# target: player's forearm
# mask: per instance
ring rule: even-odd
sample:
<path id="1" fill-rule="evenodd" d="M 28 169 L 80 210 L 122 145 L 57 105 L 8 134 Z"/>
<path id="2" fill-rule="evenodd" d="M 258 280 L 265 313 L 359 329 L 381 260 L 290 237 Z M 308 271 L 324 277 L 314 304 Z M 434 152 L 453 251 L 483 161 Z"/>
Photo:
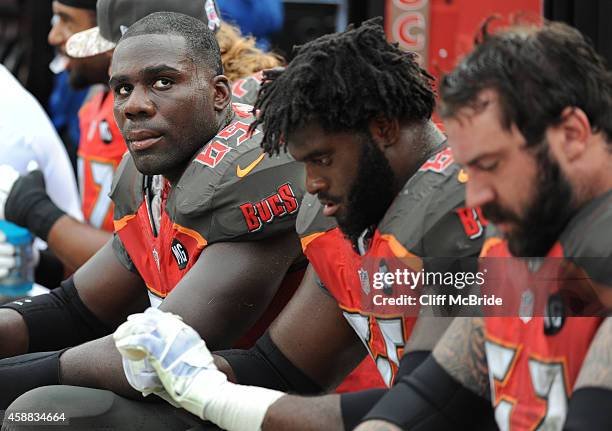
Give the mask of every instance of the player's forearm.
<path id="1" fill-rule="evenodd" d="M 268 431 L 285 430 L 289 429 L 298 431 L 339 430 L 344 430 L 340 406 L 340 395 L 330 395 L 314 397 L 301 397 L 289 395 L 283 396 L 270 406 L 265 416 L 262 427 L 263 431 Z"/>
<path id="2" fill-rule="evenodd" d="M 384 421 L 380 420 L 371 420 L 363 423 L 356 428 L 355 431 L 401 431 L 401 428 L 389 422 Z"/>
<path id="3" fill-rule="evenodd" d="M 115 346 L 111 336 L 107 336 L 67 350 L 60 358 L 60 380 L 61 384 L 109 390 L 119 395 L 130 398 L 142 400 L 142 395 L 130 386 L 124 374 L 120 355 Z"/>
<path id="4" fill-rule="evenodd" d="M 25 353 L 27 352 L 28 346 L 28 332 L 27 327 L 23 319 L 19 313 L 13 310 L 7 309 L 0 309 L 0 358 L 10 357 Z"/>
<path id="5" fill-rule="evenodd" d="M 90 258 L 111 238 L 112 234 L 80 222 L 65 214 L 55 222 L 49 232 L 48 241 L 49 247 L 63 263 L 68 274 L 70 274 L 81 266 Z"/>

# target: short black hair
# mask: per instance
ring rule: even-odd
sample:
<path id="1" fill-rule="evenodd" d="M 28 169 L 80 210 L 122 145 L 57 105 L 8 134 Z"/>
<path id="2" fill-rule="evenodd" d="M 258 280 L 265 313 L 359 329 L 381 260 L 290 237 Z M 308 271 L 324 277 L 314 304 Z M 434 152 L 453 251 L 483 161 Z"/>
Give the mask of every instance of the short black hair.
<path id="1" fill-rule="evenodd" d="M 188 48 L 192 55 L 192 59 L 209 67 L 217 75 L 223 74 L 223 69 L 220 51 L 218 43 L 214 34 L 202 21 L 184 14 L 173 12 L 156 12 L 146 16 L 132 24 L 122 36 L 118 43 L 128 38 L 142 35 L 161 34 L 181 35 L 185 40 Z"/>
<path id="2" fill-rule="evenodd" d="M 495 32 L 488 32 L 489 20 L 482 27 L 474 50 L 450 73 L 444 76 L 440 85 L 441 102 L 439 111 L 442 118 L 452 118 L 464 107 L 472 108 L 477 112 L 485 108 L 477 97 L 482 90 L 493 89 L 499 94 L 502 126 L 508 131 L 514 123 L 526 139 L 528 147 L 534 147 L 543 142 L 546 129 L 561 122 L 561 114 L 566 107 L 577 107 L 585 112 L 594 131 L 603 131 L 608 142 L 612 136 L 612 76 L 603 59 L 579 31 L 562 23 L 546 23 L 542 25 L 515 26 Z"/>
<path id="3" fill-rule="evenodd" d="M 323 36 L 297 48 L 296 56 L 283 72 L 267 74 L 254 107 L 260 111 L 257 123 L 263 123 L 264 135 L 262 146 L 267 153 L 278 153 L 287 140 L 288 135 L 308 122 L 314 120 L 327 132 L 351 131 L 365 132 L 371 119 L 379 115 L 392 119 L 413 121 L 430 119 L 435 103 L 435 97 L 432 87 L 433 78 L 417 64 L 415 54 L 403 51 L 397 45 L 388 42 L 382 27 L 382 18 L 375 18 L 364 22 L 360 27 L 350 26 L 345 32 Z"/>

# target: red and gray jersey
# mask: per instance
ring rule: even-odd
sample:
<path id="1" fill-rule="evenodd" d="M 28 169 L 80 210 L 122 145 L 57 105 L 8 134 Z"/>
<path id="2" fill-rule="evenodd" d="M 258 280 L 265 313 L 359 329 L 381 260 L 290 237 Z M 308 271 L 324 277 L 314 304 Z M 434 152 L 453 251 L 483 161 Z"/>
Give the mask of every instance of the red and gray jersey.
<path id="1" fill-rule="evenodd" d="M 259 89 L 263 78 L 263 72 L 261 71 L 253 75 L 243 78 L 237 80 L 232 83 L 232 101 L 235 103 L 240 103 L 253 106 L 257 98 Z"/>
<path id="2" fill-rule="evenodd" d="M 569 400 L 586 354 L 602 319 L 598 317 L 568 317 L 558 314 L 560 297 L 571 295 L 570 304 L 575 307 L 586 298 L 595 299 L 591 294 L 598 288 L 609 289 L 612 285 L 612 266 L 610 260 L 612 253 L 612 191 L 588 203 L 573 218 L 544 259 L 513 259 L 506 243 L 491 225 L 483 250 L 483 257 L 505 262 L 503 266 L 497 268 L 498 274 L 488 273 L 504 292 L 516 292 L 511 296 L 520 301 L 520 317 L 485 317 L 486 352 L 495 416 L 500 429 L 512 430 L 549 429 L 563 429 Z M 504 301 L 505 308 L 514 306 Z"/>
<path id="3" fill-rule="evenodd" d="M 363 308 L 363 298 L 370 293 L 374 271 L 392 272 L 397 268 L 406 267 L 402 259 L 429 257 L 435 258 L 443 257 L 449 265 L 463 257 L 474 257 L 479 255 L 484 238 L 484 221 L 478 211 L 464 208 L 464 184 L 467 178 L 454 161 L 449 149 L 444 147 L 414 174 L 399 193 L 372 235 L 366 252 L 361 256 L 343 235 L 332 220 L 323 216 L 321 206 L 315 196 L 306 195 L 298 216 L 297 227 L 305 253 L 325 287 L 337 301 L 348 321 L 363 341 L 375 362 L 384 382 L 389 386 L 392 382 L 405 346 L 417 318 L 374 313 Z"/>
<path id="4" fill-rule="evenodd" d="M 78 152 L 78 175 L 82 201 L 82 208 L 85 219 L 93 227 L 109 231 L 113 231 L 113 205 L 108 195 L 110 191 L 114 173 L 127 149 L 125 142 L 116 124 L 113 114 L 113 108 L 114 98 L 112 92 L 99 92 L 79 110 L 79 117 L 81 134 Z"/>
<path id="5" fill-rule="evenodd" d="M 114 247 L 118 257 L 128 269 L 135 269 L 144 280 L 154 301 L 161 302 L 196 262 L 203 249 L 213 243 L 235 241 L 258 241 L 295 229 L 295 220 L 303 194 L 304 175 L 302 166 L 284 154 L 272 157 L 265 155 L 260 147 L 262 132 L 258 129 L 250 136 L 248 130 L 255 117 L 234 105 L 234 119 L 197 153 L 176 185 L 163 184 L 161 195 L 161 204 L 156 214 L 152 190 L 155 178 L 140 174 L 129 154 L 125 155 L 118 169 L 110 196 L 115 204 L 114 223 L 116 235 Z"/>

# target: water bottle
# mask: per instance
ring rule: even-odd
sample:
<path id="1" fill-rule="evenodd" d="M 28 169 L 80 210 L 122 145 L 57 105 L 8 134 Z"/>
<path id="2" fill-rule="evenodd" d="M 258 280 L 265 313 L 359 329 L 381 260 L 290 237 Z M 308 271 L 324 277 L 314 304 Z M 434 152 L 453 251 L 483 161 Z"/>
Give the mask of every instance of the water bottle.
<path id="1" fill-rule="evenodd" d="M 0 219 L 0 230 L 6 235 L 6 242 L 14 246 L 15 250 L 16 265 L 14 269 L 10 271 L 8 275 L 0 280 L 0 296 L 9 297 L 18 297 L 26 295 L 32 288 L 34 277 L 34 269 L 32 245 L 33 238 L 28 230 L 6 221 Z"/>

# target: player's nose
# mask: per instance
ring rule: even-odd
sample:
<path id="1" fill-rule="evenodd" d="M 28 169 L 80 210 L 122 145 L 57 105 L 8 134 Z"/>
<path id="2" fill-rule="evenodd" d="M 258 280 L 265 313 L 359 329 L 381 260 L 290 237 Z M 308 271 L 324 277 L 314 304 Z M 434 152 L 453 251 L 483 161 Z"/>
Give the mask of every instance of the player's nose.
<path id="1" fill-rule="evenodd" d="M 466 206 L 472 208 L 480 207 L 494 200 L 495 194 L 491 186 L 478 179 L 478 178 L 471 175 L 466 184 L 465 195 Z"/>
<path id="2" fill-rule="evenodd" d="M 153 116 L 155 113 L 155 106 L 149 98 L 146 90 L 141 85 L 135 85 L 123 107 L 125 117 L 131 120 L 137 119 L 139 117 L 143 117 L 147 118 Z"/>

